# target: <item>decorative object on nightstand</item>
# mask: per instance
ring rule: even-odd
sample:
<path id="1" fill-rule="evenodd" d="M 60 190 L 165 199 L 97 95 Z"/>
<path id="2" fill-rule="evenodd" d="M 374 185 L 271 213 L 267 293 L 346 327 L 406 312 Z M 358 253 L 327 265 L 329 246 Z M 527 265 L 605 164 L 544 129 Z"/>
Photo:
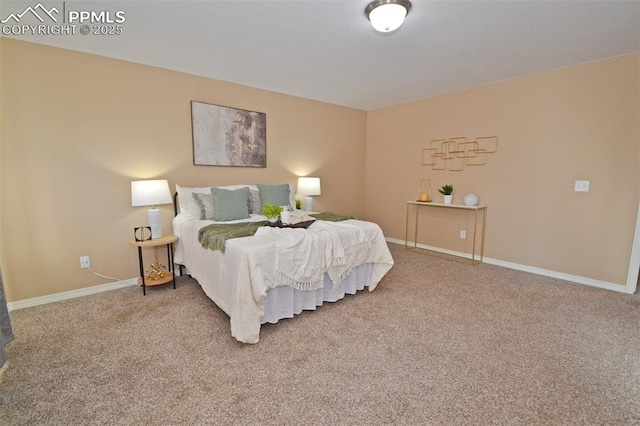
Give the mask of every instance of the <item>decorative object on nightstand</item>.
<path id="1" fill-rule="evenodd" d="M 304 211 L 313 211 L 312 205 L 313 201 L 312 196 L 321 195 L 321 185 L 319 177 L 299 177 L 298 179 L 297 192 L 298 194 L 307 196 L 304 201 Z"/>
<path id="2" fill-rule="evenodd" d="M 448 185 L 444 185 L 440 188 L 437 190 L 443 195 L 444 199 L 444 204 L 451 204 L 452 202 L 453 197 L 452 193 L 454 189 L 452 185 L 446 184 Z"/>
<path id="3" fill-rule="evenodd" d="M 162 237 L 162 233 L 160 211 L 156 207 L 157 205 L 173 203 L 167 180 L 145 180 L 141 181 L 131 181 L 132 207 L 143 206 L 151 206 L 152 208 L 148 210 L 148 218 L 151 229 L 151 238 L 156 239 Z"/>
<path id="4" fill-rule="evenodd" d="M 133 240 L 129 242 L 131 246 L 137 247 L 138 251 L 138 256 L 140 275 L 138 282 L 143 287 L 143 295 L 146 295 L 146 287 L 164 284 L 172 282 L 174 290 L 176 288 L 174 259 L 173 255 L 174 243 L 178 241 L 178 237 L 174 235 L 169 235 L 157 239 L 153 239 L 145 241 L 139 241 Z M 152 263 L 146 270 L 143 265 L 143 248 L 161 247 L 162 246 L 167 246 L 167 256 L 168 266 L 166 267 L 158 262 Z"/>
<path id="5" fill-rule="evenodd" d="M 145 277 L 152 281 L 156 281 L 165 277 L 166 273 L 166 267 L 161 264 L 156 262 L 151 264 L 145 271 Z"/>
<path id="6" fill-rule="evenodd" d="M 476 206 L 478 203 L 478 197 L 473 193 L 468 193 L 470 194 L 466 194 L 464 198 L 464 205 L 469 206 Z"/>
<path id="7" fill-rule="evenodd" d="M 145 241 L 153 239 L 152 238 L 151 226 L 143 226 L 141 227 L 135 227 L 134 230 L 134 235 L 135 241 Z"/>

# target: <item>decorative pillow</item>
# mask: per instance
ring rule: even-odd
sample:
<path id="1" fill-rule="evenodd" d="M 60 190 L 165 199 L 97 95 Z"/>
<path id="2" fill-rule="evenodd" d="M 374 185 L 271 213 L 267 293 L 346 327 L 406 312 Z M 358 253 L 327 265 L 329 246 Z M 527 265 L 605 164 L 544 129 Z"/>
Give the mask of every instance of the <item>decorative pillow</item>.
<path id="1" fill-rule="evenodd" d="M 256 188 L 249 187 L 250 192 L 249 205 L 249 214 L 262 214 L 262 207 L 258 189 Z"/>
<path id="2" fill-rule="evenodd" d="M 290 189 L 288 184 L 276 185 L 267 185 L 258 183 L 257 186 L 259 190 L 259 194 L 261 203 L 260 213 L 266 204 L 270 203 L 277 206 L 283 206 L 290 205 Z"/>
<path id="3" fill-rule="evenodd" d="M 178 200 L 179 212 L 183 214 L 187 214 L 196 218 L 201 218 L 201 208 L 193 194 L 203 194 L 212 195 L 211 190 L 212 186 L 204 187 L 188 187 L 175 185 L 178 196 Z M 258 186 L 253 185 L 241 184 L 233 185 L 220 186 L 216 188 L 232 190 L 248 187 L 250 191 L 250 196 L 248 201 L 250 214 L 262 214 L 262 204 L 260 198 Z M 293 210 L 295 207 L 295 186 L 290 184 L 289 199 L 289 204 Z"/>
<path id="4" fill-rule="evenodd" d="M 213 196 L 215 208 L 214 211 L 214 221 L 227 221 L 245 219 L 249 217 L 249 188 L 245 187 L 234 190 L 229 190 L 215 187 L 210 189 Z"/>
<path id="5" fill-rule="evenodd" d="M 194 193 L 205 194 L 211 194 L 211 186 L 207 187 L 187 187 L 176 185 L 176 191 L 178 194 L 178 200 L 179 212 L 185 214 L 196 217 L 196 218 L 200 217 L 200 208 L 193 195 Z"/>
<path id="6" fill-rule="evenodd" d="M 192 195 L 199 207 L 200 211 L 199 219 L 204 220 L 214 220 L 214 198 L 212 193 L 210 192 L 207 194 L 195 193 L 195 191 Z"/>
<path id="7" fill-rule="evenodd" d="M 289 204 L 291 209 L 294 210 L 295 210 L 296 204 L 295 202 L 296 198 L 296 186 L 292 184 L 289 184 L 290 193 L 289 198 L 290 202 Z"/>

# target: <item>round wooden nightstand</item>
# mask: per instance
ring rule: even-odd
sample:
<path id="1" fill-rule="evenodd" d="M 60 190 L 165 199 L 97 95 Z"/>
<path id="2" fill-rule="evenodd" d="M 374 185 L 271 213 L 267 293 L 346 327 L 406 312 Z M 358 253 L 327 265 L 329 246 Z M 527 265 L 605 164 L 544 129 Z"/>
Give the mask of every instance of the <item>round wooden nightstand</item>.
<path id="1" fill-rule="evenodd" d="M 146 295 L 146 286 L 154 286 L 173 282 L 173 288 L 176 289 L 175 272 L 174 274 L 175 268 L 173 254 L 173 244 L 178 241 L 178 237 L 174 235 L 168 235 L 155 239 L 143 241 L 130 240 L 130 245 L 138 248 L 138 252 L 140 273 L 140 277 L 137 282 L 142 285 L 143 291 L 143 295 Z M 143 259 L 142 248 L 157 247 L 159 246 L 167 246 L 168 271 L 165 273 L 164 277 L 154 280 L 145 279 L 145 273 Z"/>

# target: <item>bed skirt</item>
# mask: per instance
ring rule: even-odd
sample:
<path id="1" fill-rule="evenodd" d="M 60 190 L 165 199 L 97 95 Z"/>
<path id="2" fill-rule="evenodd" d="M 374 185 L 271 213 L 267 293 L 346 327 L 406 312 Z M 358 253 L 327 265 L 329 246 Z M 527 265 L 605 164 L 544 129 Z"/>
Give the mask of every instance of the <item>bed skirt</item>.
<path id="1" fill-rule="evenodd" d="M 264 304 L 264 315 L 260 324 L 271 323 L 277 323 L 280 319 L 291 318 L 305 310 L 314 310 L 325 302 L 335 302 L 343 298 L 347 294 L 355 294 L 357 291 L 362 290 L 370 284 L 372 269 L 372 264 L 368 263 L 360 266 L 356 268 L 344 279 L 340 285 L 334 287 L 327 274 L 324 275 L 324 281 L 323 288 L 313 291 L 300 291 L 288 286 L 281 286 L 270 289 L 267 293 Z"/>

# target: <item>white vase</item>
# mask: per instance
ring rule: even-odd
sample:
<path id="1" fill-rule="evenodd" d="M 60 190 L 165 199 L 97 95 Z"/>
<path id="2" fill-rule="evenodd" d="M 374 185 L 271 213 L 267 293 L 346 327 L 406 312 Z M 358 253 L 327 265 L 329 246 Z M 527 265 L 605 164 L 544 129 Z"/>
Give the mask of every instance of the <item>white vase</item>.
<path id="1" fill-rule="evenodd" d="M 452 204 L 453 195 L 443 195 L 444 199 L 444 204 Z"/>
<path id="2" fill-rule="evenodd" d="M 291 220 L 291 212 L 287 210 L 283 210 L 280 215 L 281 221 L 284 224 L 290 224 Z"/>

